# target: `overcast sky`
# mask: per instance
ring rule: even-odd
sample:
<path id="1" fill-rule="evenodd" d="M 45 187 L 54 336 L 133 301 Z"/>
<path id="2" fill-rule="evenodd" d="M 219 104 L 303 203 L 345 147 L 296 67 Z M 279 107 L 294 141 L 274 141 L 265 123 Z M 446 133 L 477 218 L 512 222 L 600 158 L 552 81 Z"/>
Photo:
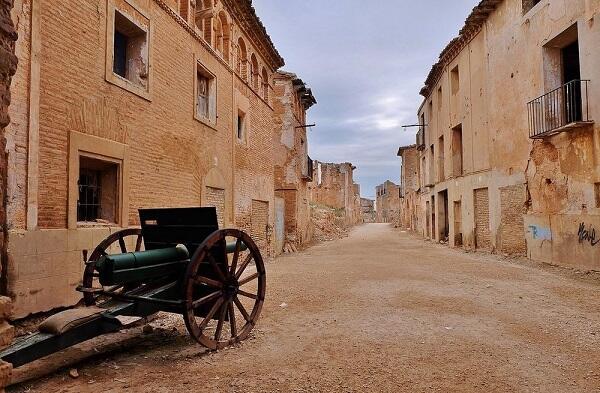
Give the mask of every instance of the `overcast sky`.
<path id="1" fill-rule="evenodd" d="M 357 166 L 355 181 L 361 184 L 361 196 L 373 198 L 375 186 L 389 179 L 399 184 L 400 161 L 396 154 L 399 146 L 414 144 L 416 129 L 403 130 L 400 125 L 417 123 L 416 113 L 423 98 L 418 94 L 431 67 L 437 60 L 441 51 L 462 27 L 466 18 L 478 0 L 374 0 L 253 0 L 254 5 L 279 51 L 286 61 L 284 69 L 295 73 L 312 87 L 318 102 L 309 112 L 309 122 L 318 124 L 308 135 L 311 158 L 327 162 L 351 162 Z"/>

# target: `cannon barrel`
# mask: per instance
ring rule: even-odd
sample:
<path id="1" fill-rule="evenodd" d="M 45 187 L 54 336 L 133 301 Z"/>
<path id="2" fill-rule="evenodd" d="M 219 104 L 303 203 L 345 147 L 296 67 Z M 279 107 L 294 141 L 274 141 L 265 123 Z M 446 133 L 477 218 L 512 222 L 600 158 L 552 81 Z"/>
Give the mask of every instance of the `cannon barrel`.
<path id="1" fill-rule="evenodd" d="M 181 267 L 186 265 L 189 260 L 189 254 L 187 248 L 181 244 L 175 247 L 154 250 L 102 256 L 96 263 L 96 268 L 99 273 L 99 277 L 101 285 L 116 285 L 130 282 L 139 281 L 165 276 L 172 275 L 181 271 Z"/>
<path id="2" fill-rule="evenodd" d="M 234 253 L 235 252 L 236 242 L 227 242 L 226 246 L 226 250 L 228 254 Z M 240 252 L 248 250 L 248 248 L 246 244 L 242 242 L 241 243 L 240 248 Z"/>

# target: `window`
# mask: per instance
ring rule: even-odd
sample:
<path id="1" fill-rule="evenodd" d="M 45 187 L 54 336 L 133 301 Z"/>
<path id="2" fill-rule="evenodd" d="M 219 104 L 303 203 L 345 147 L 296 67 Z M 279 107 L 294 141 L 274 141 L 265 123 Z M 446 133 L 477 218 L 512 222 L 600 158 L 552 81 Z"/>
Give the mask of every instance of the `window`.
<path id="1" fill-rule="evenodd" d="M 256 57 L 253 53 L 251 57 L 250 68 L 250 76 L 251 78 L 250 83 L 253 89 L 258 90 L 259 84 L 259 77 L 258 62 Z"/>
<path id="2" fill-rule="evenodd" d="M 117 193 L 119 165 L 113 162 L 82 156 L 81 155 L 79 166 L 78 192 L 77 209 L 77 222 L 92 222 L 117 223 L 118 209 L 117 202 L 119 199 Z"/>
<path id="3" fill-rule="evenodd" d="M 246 114 L 240 110 L 238 110 L 237 123 L 237 128 L 236 132 L 238 140 L 242 141 L 244 140 L 246 123 Z"/>
<path id="4" fill-rule="evenodd" d="M 452 69 L 450 78 L 452 95 L 456 95 L 459 92 L 460 88 L 460 78 L 459 69 L 458 65 L 453 69 Z"/>
<path id="5" fill-rule="evenodd" d="M 462 125 L 459 125 L 452 129 L 452 147 L 451 145 L 452 152 L 453 170 L 453 174 L 455 177 L 462 176 L 463 172 L 463 153 L 462 130 Z"/>
<path id="6" fill-rule="evenodd" d="M 443 90 L 441 86 L 438 88 L 437 97 L 438 110 L 440 110 L 442 109 L 443 99 Z"/>
<path id="7" fill-rule="evenodd" d="M 240 37 L 238 41 L 237 52 L 237 57 L 236 70 L 238 74 L 243 80 L 247 79 L 246 67 L 247 65 L 247 52 L 245 43 L 241 37 Z"/>
<path id="8" fill-rule="evenodd" d="M 269 97 L 269 85 L 270 87 L 269 81 L 269 77 L 266 69 L 263 66 L 262 73 L 262 96 L 264 100 L 268 101 Z"/>
<path id="9" fill-rule="evenodd" d="M 199 120 L 214 123 L 216 122 L 216 77 L 201 65 L 198 62 L 197 66 L 196 77 L 196 116 Z"/>
<path id="10" fill-rule="evenodd" d="M 600 183 L 595 183 L 594 185 L 595 203 L 596 208 L 600 208 Z"/>
<path id="11" fill-rule="evenodd" d="M 541 0 L 523 0 L 523 14 L 525 14 L 531 10 L 534 6 L 541 2 Z"/>
<path id="12" fill-rule="evenodd" d="M 445 155 L 444 138 L 445 137 L 441 136 L 438 141 L 438 180 L 441 182 L 445 180 Z"/>
<path id="13" fill-rule="evenodd" d="M 113 73 L 139 87 L 146 87 L 148 75 L 147 69 L 148 61 L 147 36 L 147 32 L 133 22 L 118 10 L 115 10 L 113 46 Z"/>

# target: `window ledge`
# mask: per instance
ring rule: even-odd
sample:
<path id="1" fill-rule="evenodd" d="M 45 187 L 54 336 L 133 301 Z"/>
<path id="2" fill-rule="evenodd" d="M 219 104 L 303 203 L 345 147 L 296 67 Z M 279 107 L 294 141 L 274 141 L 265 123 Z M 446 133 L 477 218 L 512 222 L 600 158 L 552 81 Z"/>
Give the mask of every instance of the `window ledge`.
<path id="1" fill-rule="evenodd" d="M 106 81 L 112 84 L 130 92 L 150 102 L 152 101 L 149 90 L 145 89 L 118 75 L 112 72 L 107 75 Z"/>
<path id="2" fill-rule="evenodd" d="M 215 121 L 213 121 L 204 117 L 199 116 L 196 114 L 194 114 L 194 119 L 200 123 L 215 131 L 218 131 L 216 127 L 217 125 L 216 119 Z"/>

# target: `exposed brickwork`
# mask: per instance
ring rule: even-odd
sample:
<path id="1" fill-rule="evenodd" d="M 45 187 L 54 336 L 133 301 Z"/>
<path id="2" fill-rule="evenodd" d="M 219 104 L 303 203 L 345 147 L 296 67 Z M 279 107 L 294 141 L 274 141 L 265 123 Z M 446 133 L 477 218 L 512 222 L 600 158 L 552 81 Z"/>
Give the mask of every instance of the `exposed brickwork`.
<path id="1" fill-rule="evenodd" d="M 523 235 L 524 221 L 524 216 L 527 212 L 526 206 L 527 200 L 527 192 L 526 187 L 523 183 L 522 185 L 516 185 L 500 188 L 501 216 L 499 247 L 502 253 L 520 255 L 525 255 L 526 251 L 526 243 Z"/>
<path id="2" fill-rule="evenodd" d="M 217 211 L 218 222 L 219 224 L 219 228 L 224 228 L 225 224 L 224 218 L 225 212 L 225 190 L 212 187 L 207 187 L 205 201 L 204 206 L 208 206 L 215 207 Z"/>
<path id="3" fill-rule="evenodd" d="M 251 228 L 250 232 L 252 237 L 260 249 L 264 249 L 268 243 L 270 235 L 269 226 L 269 204 L 268 202 L 253 200 L 251 210 Z"/>
<path id="4" fill-rule="evenodd" d="M 364 198 L 361 198 L 361 211 L 362 221 L 365 223 L 372 223 L 376 221 L 375 202 L 376 201 Z"/>
<path id="5" fill-rule="evenodd" d="M 488 249 L 491 247 L 490 228 L 489 198 L 489 193 L 487 188 L 474 190 L 474 201 L 475 225 L 476 247 L 479 249 Z"/>

